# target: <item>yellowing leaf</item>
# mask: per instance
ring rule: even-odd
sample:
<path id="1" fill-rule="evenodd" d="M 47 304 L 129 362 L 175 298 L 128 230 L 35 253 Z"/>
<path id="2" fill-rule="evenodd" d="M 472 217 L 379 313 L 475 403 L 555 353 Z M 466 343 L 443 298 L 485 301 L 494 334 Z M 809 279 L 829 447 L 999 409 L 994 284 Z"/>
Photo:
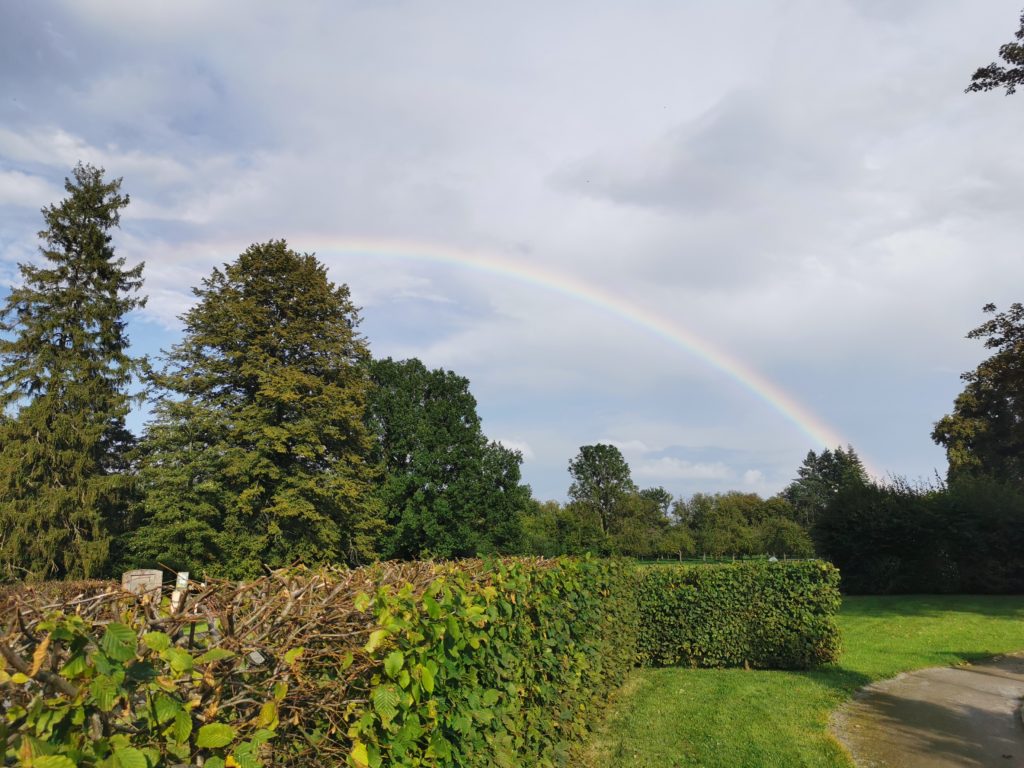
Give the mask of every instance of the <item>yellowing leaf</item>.
<path id="1" fill-rule="evenodd" d="M 350 757 L 354 764 L 360 768 L 369 768 L 369 760 L 366 745 L 357 740 L 354 742 Z"/>
<path id="2" fill-rule="evenodd" d="M 39 671 L 47 657 L 47 653 L 51 640 L 51 634 L 48 633 L 41 643 L 37 647 L 33 655 L 33 662 L 29 674 L 30 677 L 34 677 Z"/>
<path id="3" fill-rule="evenodd" d="M 384 629 L 378 629 L 371 632 L 369 639 L 363 649 L 368 653 L 373 653 L 389 635 L 388 631 Z"/>

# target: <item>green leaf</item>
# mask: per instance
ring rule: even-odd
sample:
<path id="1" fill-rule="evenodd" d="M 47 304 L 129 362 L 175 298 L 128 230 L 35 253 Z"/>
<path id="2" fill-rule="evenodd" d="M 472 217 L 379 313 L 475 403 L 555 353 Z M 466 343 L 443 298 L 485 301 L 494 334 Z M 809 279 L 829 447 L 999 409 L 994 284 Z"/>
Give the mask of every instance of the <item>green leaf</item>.
<path id="1" fill-rule="evenodd" d="M 179 674 L 193 670 L 194 661 L 191 655 L 183 649 L 173 647 L 167 649 L 161 653 L 161 658 L 165 659 L 170 665 L 172 669 Z"/>
<path id="2" fill-rule="evenodd" d="M 207 758 L 204 764 L 204 768 L 225 768 L 225 763 L 224 759 L 218 756 Z"/>
<path id="3" fill-rule="evenodd" d="M 143 635 L 142 640 L 143 644 L 153 651 L 160 652 L 171 646 L 171 637 L 167 634 L 163 632 L 149 632 Z"/>
<path id="4" fill-rule="evenodd" d="M 135 657 L 137 650 L 137 639 L 134 630 L 123 623 L 113 622 L 108 624 L 98 646 L 108 658 L 114 661 L 125 662 Z"/>
<path id="5" fill-rule="evenodd" d="M 190 715 L 184 711 L 180 711 L 174 715 L 174 723 L 170 730 L 170 734 L 175 741 L 180 744 L 187 742 L 192 731 L 193 727 L 192 721 Z"/>
<path id="6" fill-rule="evenodd" d="M 384 662 L 384 667 L 387 674 L 390 678 L 395 679 L 401 670 L 404 664 L 404 656 L 401 652 L 396 650 L 389 653 Z"/>
<path id="7" fill-rule="evenodd" d="M 131 747 L 124 747 L 119 749 L 115 749 L 113 753 L 114 763 L 117 768 L 148 768 L 147 760 L 143 752 L 138 749 Z"/>
<path id="8" fill-rule="evenodd" d="M 154 708 L 156 715 L 156 720 L 158 724 L 163 724 L 174 718 L 178 713 L 184 711 L 182 706 L 178 701 L 163 693 L 158 693 L 154 700 Z"/>
<path id="9" fill-rule="evenodd" d="M 98 708 L 104 712 L 110 712 L 119 693 L 119 687 L 112 678 L 101 675 L 92 681 L 89 687 L 90 693 Z"/>
<path id="10" fill-rule="evenodd" d="M 384 685 L 375 689 L 372 694 L 372 699 L 375 710 L 387 724 L 397 715 L 400 696 L 398 688 L 393 685 Z"/>
<path id="11" fill-rule="evenodd" d="M 58 755 L 50 755 L 48 756 L 43 756 L 32 759 L 31 764 L 32 768 L 77 768 L 76 764 L 66 756 Z"/>
<path id="12" fill-rule="evenodd" d="M 217 748 L 226 746 L 234 740 L 235 736 L 235 730 L 231 726 L 221 723 L 210 723 L 202 726 L 199 730 L 196 741 L 196 746 L 202 748 Z"/>
<path id="13" fill-rule="evenodd" d="M 196 663 L 204 664 L 233 658 L 236 654 L 232 651 L 222 648 L 212 648 L 204 653 L 196 659 Z"/>
<path id="14" fill-rule="evenodd" d="M 358 612 L 366 612 L 370 606 L 372 601 L 369 595 L 363 592 L 358 592 L 354 599 L 354 606 Z"/>
<path id="15" fill-rule="evenodd" d="M 305 649 L 302 646 L 293 648 L 285 653 L 284 658 L 285 663 L 289 666 L 293 665 L 303 654 Z"/>
<path id="16" fill-rule="evenodd" d="M 428 693 L 432 693 L 434 689 L 434 675 L 428 667 L 419 665 L 417 666 L 420 676 L 420 681 L 424 689 Z"/>
<path id="17" fill-rule="evenodd" d="M 69 679 L 73 679 L 85 673 L 88 669 L 87 658 L 85 652 L 78 652 L 69 658 L 60 670 L 61 676 Z"/>

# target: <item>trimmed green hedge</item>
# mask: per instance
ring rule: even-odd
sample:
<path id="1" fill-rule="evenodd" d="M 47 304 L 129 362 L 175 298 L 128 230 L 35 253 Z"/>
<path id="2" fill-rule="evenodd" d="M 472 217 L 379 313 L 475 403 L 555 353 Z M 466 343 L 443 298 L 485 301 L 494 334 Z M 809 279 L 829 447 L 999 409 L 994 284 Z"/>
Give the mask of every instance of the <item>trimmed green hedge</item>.
<path id="1" fill-rule="evenodd" d="M 247 584 L 213 583 L 196 596 L 187 614 L 169 614 L 167 598 L 159 606 L 113 591 L 56 610 L 9 595 L 0 617 L 0 751 L 4 763 L 43 768 L 155 768 L 203 761 L 208 768 L 325 765 L 373 768 L 388 766 L 567 766 L 607 698 L 636 663 L 804 668 L 834 659 L 839 637 L 831 616 L 839 606 L 838 571 L 820 562 L 638 568 L 630 561 L 582 559 L 509 559 L 450 563 L 385 563 L 354 571 L 281 571 Z"/>
<path id="2" fill-rule="evenodd" d="M 166 597 L 159 608 L 113 592 L 86 619 L 67 604 L 63 612 L 37 608 L 28 626 L 14 597 L 0 614 L 0 750 L 1 762 L 39 768 L 147 768 L 204 762 L 209 768 L 326 765 L 366 768 L 386 766 L 563 766 L 594 720 L 594 715 L 636 661 L 636 568 L 628 561 L 511 559 L 440 564 L 382 564 L 357 571 L 283 571 L 249 584 L 215 584 L 195 599 L 209 618 L 195 634 L 195 620 L 168 613 Z"/>
<path id="3" fill-rule="evenodd" d="M 349 766 L 407 765 L 514 766 L 557 766 L 569 764 L 569 749 L 583 738 L 594 714 L 634 664 L 636 642 L 635 567 L 626 561 L 561 559 L 553 561 L 505 561 L 477 576 L 449 567 L 421 597 L 404 590 L 381 589 L 373 599 L 372 610 L 385 635 L 374 652 L 383 664 L 366 695 L 369 702 L 357 712 L 348 734 L 354 739 Z"/>
<path id="4" fill-rule="evenodd" d="M 671 566 L 645 569 L 637 592 L 640 615 L 638 650 L 641 663 L 652 666 L 691 666 L 712 667 L 745 666 L 759 668 L 805 669 L 836 660 L 839 650 L 839 631 L 833 617 L 840 607 L 839 572 L 833 565 L 819 561 L 796 561 L 792 562 L 751 562 L 719 565 Z"/>

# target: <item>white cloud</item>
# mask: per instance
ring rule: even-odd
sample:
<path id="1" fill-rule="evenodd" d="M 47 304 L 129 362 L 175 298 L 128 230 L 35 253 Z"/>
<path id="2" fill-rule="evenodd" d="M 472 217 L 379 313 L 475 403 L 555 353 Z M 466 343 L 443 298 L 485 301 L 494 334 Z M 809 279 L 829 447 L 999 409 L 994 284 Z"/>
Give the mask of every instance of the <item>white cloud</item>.
<path id="1" fill-rule="evenodd" d="M 742 480 L 745 485 L 760 485 L 764 483 L 765 479 L 765 475 L 761 470 L 755 469 L 749 469 L 744 472 L 742 476 Z"/>
<path id="2" fill-rule="evenodd" d="M 512 440 L 504 438 L 499 438 L 496 442 L 511 450 L 520 452 L 525 460 L 531 460 L 535 458 L 535 454 L 528 442 L 517 440 Z"/>
<path id="3" fill-rule="evenodd" d="M 629 321 L 630 307 L 647 310 L 761 371 L 890 470 L 926 476 L 937 458 L 927 431 L 961 385 L 954 372 L 970 368 L 985 351 L 962 338 L 988 300 L 1009 304 L 1024 281 L 1016 203 L 1024 189 L 1023 113 L 1017 99 L 961 93 L 974 67 L 990 60 L 1015 27 L 1019 10 L 1011 1 L 901 4 L 826 2 L 712 4 L 560 3 L 537 8 L 463 4 L 440 10 L 408 5 L 315 3 L 296 8 L 188 1 L 172 9 L 120 1 L 31 5 L 0 31 L 11 88 L 0 109 L 0 275 L 12 273 L 40 224 L 24 211 L 59 198 L 59 181 L 79 159 L 107 167 L 132 197 L 117 242 L 130 261 L 146 260 L 147 317 L 174 329 L 197 281 L 251 243 L 277 236 L 321 254 L 335 281 L 349 283 L 381 350 L 417 356 L 468 375 L 496 433 L 517 435 L 537 453 L 529 469 L 562 493 L 566 463 L 577 447 L 614 434 L 635 467 L 697 486 L 737 482 L 760 488 L 784 483 L 809 447 L 806 435 L 692 351 Z M 433 250 L 478 249 L 604 289 L 629 306 L 622 315 L 543 287 L 428 261 L 361 259 L 329 248 L 347 238 L 403 239 Z M 728 469 L 757 466 L 762 478 Z"/>
<path id="4" fill-rule="evenodd" d="M 681 459 L 669 457 L 662 457 L 657 459 L 642 461 L 633 470 L 634 474 L 639 477 L 666 480 L 724 480 L 731 479 L 734 475 L 732 469 L 723 463 L 719 462 L 706 463 L 702 462 L 693 462 Z"/>
<path id="5" fill-rule="evenodd" d="M 37 209 L 55 200 L 60 197 L 61 191 L 42 177 L 15 171 L 6 171 L 0 170 L 0 205 L 23 206 Z"/>

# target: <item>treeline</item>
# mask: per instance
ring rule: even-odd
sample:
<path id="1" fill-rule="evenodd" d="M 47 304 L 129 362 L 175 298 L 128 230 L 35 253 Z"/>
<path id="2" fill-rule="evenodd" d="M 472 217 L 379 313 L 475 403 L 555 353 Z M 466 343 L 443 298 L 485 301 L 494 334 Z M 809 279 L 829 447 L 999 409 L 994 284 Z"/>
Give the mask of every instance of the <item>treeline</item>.
<path id="1" fill-rule="evenodd" d="M 129 197 L 99 169 L 80 164 L 66 183 L 67 199 L 43 209 L 42 265 L 20 264 L 21 279 L 0 310 L 0 579 L 99 577 L 131 567 L 160 565 L 240 579 L 297 562 L 362 564 L 377 559 L 453 558 L 489 554 L 619 554 L 647 558 L 728 557 L 732 556 L 829 557 L 842 569 L 847 591 L 1024 591 L 1024 557 L 1019 556 L 1024 514 L 1024 309 L 1017 303 L 970 333 L 995 353 L 965 376 L 966 388 L 932 434 L 950 458 L 947 482 L 928 487 L 871 482 L 853 448 L 809 452 L 791 485 L 772 499 L 732 491 L 677 499 L 662 487 L 639 489 L 617 447 L 588 444 L 570 461 L 568 503 L 537 502 L 521 479 L 521 455 L 485 437 L 467 379 L 450 371 L 429 369 L 417 360 L 373 359 L 347 286 L 332 283 L 320 261 L 277 240 L 254 245 L 194 287 L 195 303 L 183 316 L 183 338 L 155 362 L 129 353 L 126 316 L 144 306 L 142 265 L 128 267 L 112 248 L 111 234 Z M 143 400 L 151 404 L 151 418 L 141 436 L 130 434 L 125 417 Z"/>
<path id="2" fill-rule="evenodd" d="M 347 286 L 334 284 L 316 257 L 295 252 L 282 240 L 253 245 L 194 287 L 195 304 L 182 315 L 183 338 L 156 361 L 131 355 L 126 329 L 127 314 L 144 306 L 142 264 L 130 267 L 113 250 L 111 234 L 130 198 L 98 168 L 80 164 L 66 182 L 67 198 L 44 209 L 43 265 L 20 264 L 22 280 L 0 310 L 0 571 L 4 579 L 94 577 L 133 567 L 160 565 L 230 577 L 247 577 L 296 562 L 358 564 L 377 559 L 453 558 L 491 553 L 548 555 L 585 552 L 669 557 L 771 554 L 800 557 L 813 552 L 806 529 L 806 489 L 766 501 L 754 495 L 733 493 L 674 500 L 664 488 L 638 489 L 619 450 L 607 445 L 584 446 L 570 465 L 570 504 L 538 503 L 520 477 L 521 455 L 485 438 L 467 379 L 450 371 L 430 370 L 418 360 L 373 359 Z M 152 414 L 141 437 L 131 434 L 124 423 L 131 408 L 147 400 Z"/>
<path id="3" fill-rule="evenodd" d="M 779 494 L 766 500 L 756 494 L 735 491 L 713 494 L 698 493 L 687 499 L 676 499 L 663 487 L 640 489 L 634 484 L 628 465 L 616 446 L 601 444 L 583 447 L 568 468 L 573 479 L 567 504 L 533 501 L 531 510 L 523 517 L 524 546 L 527 551 L 546 556 L 592 552 L 656 559 L 716 558 L 760 555 L 799 559 L 815 555 L 811 529 L 826 505 L 846 484 L 869 482 L 863 464 L 852 448 L 809 452 L 794 481 Z"/>

